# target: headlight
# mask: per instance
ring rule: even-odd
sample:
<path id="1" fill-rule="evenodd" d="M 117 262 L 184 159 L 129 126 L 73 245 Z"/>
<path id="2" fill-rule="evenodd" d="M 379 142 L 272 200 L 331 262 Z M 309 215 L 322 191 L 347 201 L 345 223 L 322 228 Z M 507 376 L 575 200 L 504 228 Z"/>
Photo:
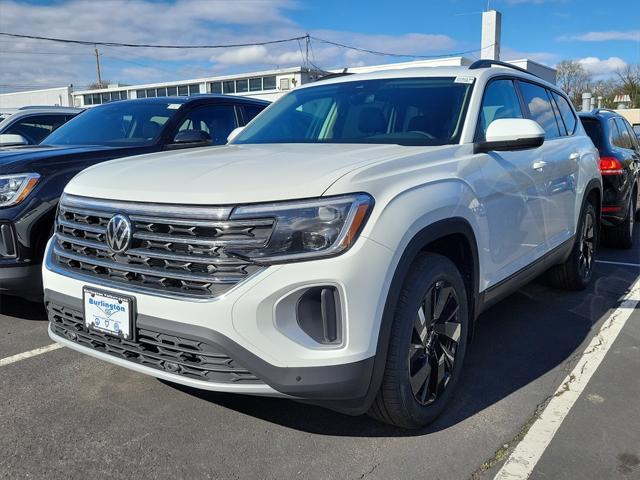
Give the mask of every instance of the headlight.
<path id="1" fill-rule="evenodd" d="M 20 202 L 31 192 L 37 183 L 40 175 L 33 173 L 25 174 L 0 175 L 0 207 L 6 207 L 18 204 Z"/>
<path id="2" fill-rule="evenodd" d="M 273 231 L 266 245 L 261 247 L 227 249 L 232 253 L 252 260 L 258 263 L 274 263 L 315 258 L 335 255 L 347 249 L 353 244 L 361 230 L 373 206 L 373 198 L 367 194 L 354 194 L 350 195 L 289 202 L 236 207 L 231 214 L 231 220 L 269 218 L 274 218 Z"/>

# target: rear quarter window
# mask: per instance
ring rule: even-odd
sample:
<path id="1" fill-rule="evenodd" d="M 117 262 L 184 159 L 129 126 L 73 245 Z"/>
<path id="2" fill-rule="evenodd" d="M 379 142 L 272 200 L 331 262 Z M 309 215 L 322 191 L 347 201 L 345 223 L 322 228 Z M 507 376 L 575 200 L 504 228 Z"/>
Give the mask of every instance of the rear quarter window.
<path id="1" fill-rule="evenodd" d="M 601 123 L 598 119 L 594 118 L 581 118 L 582 124 L 587 134 L 590 138 L 595 146 L 598 150 L 602 150 L 604 143 L 604 134 L 603 129 Z"/>
<path id="2" fill-rule="evenodd" d="M 573 111 L 573 110 L 566 99 L 555 92 L 551 92 L 560 112 L 562 119 L 567 130 L 568 135 L 572 135 L 575 132 L 577 124 L 577 120 Z"/>

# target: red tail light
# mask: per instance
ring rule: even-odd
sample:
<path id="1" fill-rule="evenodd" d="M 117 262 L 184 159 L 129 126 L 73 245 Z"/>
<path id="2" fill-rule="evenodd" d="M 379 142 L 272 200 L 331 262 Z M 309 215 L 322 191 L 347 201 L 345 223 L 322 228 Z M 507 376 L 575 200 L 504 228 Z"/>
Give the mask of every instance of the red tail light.
<path id="1" fill-rule="evenodd" d="M 617 158 L 605 156 L 600 158 L 600 169 L 602 175 L 618 175 L 623 173 L 623 167 L 621 162 Z"/>

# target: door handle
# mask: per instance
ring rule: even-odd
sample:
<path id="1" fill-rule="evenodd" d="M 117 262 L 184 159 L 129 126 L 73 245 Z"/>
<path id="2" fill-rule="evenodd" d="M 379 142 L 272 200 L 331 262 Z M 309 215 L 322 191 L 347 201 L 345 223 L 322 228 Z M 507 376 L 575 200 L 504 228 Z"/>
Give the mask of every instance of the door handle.
<path id="1" fill-rule="evenodd" d="M 548 163 L 542 160 L 537 160 L 532 163 L 531 168 L 534 170 L 541 171 L 547 164 Z"/>

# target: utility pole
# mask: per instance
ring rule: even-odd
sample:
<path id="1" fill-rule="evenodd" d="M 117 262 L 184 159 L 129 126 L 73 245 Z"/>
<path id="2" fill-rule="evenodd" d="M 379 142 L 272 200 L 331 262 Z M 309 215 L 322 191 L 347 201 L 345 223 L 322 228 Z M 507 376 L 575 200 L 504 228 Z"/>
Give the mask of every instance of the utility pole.
<path id="1" fill-rule="evenodd" d="M 309 70 L 309 51 L 310 37 L 308 33 L 307 32 L 305 40 L 306 46 L 305 66 L 307 70 L 308 72 Z"/>
<path id="2" fill-rule="evenodd" d="M 102 84 L 100 68 L 99 57 L 99 53 L 97 48 L 95 48 L 94 53 L 95 51 L 96 62 L 97 74 L 98 84 L 98 88 L 102 88 Z"/>

